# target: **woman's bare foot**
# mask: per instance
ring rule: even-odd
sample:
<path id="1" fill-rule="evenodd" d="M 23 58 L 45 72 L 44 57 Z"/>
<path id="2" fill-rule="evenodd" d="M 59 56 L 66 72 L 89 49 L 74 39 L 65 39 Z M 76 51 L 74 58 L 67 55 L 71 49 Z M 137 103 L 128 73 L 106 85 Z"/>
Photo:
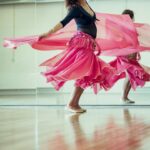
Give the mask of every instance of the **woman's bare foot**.
<path id="1" fill-rule="evenodd" d="M 68 104 L 65 108 L 65 110 L 73 113 L 82 113 L 86 112 L 86 109 L 81 108 L 79 105 L 72 105 Z"/>
<path id="2" fill-rule="evenodd" d="M 81 113 L 86 112 L 86 110 L 80 107 L 79 102 L 81 96 L 84 90 L 85 89 L 83 89 L 80 87 L 76 87 L 74 91 L 73 95 L 70 101 L 66 107 L 65 106 L 65 110 L 66 110 L 70 112 L 77 113 Z"/>
<path id="3" fill-rule="evenodd" d="M 133 101 L 126 97 L 125 97 L 121 99 L 123 100 L 123 102 L 127 104 L 131 104 L 132 102 L 132 104 L 136 102 L 134 101 Z"/>

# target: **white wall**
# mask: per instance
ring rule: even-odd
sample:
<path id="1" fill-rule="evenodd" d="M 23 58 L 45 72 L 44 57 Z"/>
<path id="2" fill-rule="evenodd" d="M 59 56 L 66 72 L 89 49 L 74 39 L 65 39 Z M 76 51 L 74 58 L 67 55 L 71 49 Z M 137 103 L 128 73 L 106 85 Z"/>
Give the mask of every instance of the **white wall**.
<path id="1" fill-rule="evenodd" d="M 32 50 L 29 46 L 23 46 L 16 50 L 15 53 L 11 50 L 2 47 L 2 42 L 4 37 L 16 37 L 28 35 L 39 34 L 44 32 L 48 30 L 65 16 L 65 10 L 64 5 L 61 1 L 56 3 L 38 4 L 37 5 L 33 4 L 8 5 L 0 5 L 0 65 L 0 89 L 14 89 L 27 88 L 46 87 L 51 85 L 45 83 L 45 79 L 39 74 L 43 70 L 37 66 L 43 61 L 56 54 L 56 52 L 41 52 Z M 126 3 L 126 0 L 97 0 L 89 2 L 92 7 L 95 11 L 101 12 L 112 13 L 116 13 L 120 14 L 126 7 L 135 10 L 135 17 L 137 22 L 145 22 L 150 23 L 150 14 L 149 16 L 150 0 L 128 0 L 128 3 Z M 145 53 L 147 54 L 142 54 L 142 62 L 145 64 L 149 64 L 150 53 Z M 122 80 L 113 89 L 112 91 L 118 91 L 122 85 Z M 71 82 L 64 87 L 64 91 L 72 90 Z M 107 60 L 110 58 L 101 57 Z"/>

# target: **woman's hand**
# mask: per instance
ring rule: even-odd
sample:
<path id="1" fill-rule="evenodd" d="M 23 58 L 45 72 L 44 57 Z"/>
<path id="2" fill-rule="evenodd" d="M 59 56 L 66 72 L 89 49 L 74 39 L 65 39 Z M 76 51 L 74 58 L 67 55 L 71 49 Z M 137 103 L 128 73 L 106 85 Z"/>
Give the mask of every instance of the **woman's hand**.
<path id="1" fill-rule="evenodd" d="M 48 37 L 49 33 L 44 33 L 39 36 L 39 40 L 41 40 Z"/>

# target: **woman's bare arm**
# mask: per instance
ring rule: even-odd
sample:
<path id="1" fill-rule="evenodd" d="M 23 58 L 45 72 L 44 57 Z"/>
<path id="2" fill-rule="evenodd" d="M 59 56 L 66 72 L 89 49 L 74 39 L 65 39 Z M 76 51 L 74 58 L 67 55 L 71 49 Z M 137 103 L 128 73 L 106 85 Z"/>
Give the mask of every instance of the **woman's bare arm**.
<path id="1" fill-rule="evenodd" d="M 133 54 L 128 55 L 127 58 L 130 59 L 136 59 L 137 57 L 137 53 L 133 53 Z"/>
<path id="2" fill-rule="evenodd" d="M 47 32 L 41 35 L 39 39 L 45 38 L 49 35 L 56 32 L 62 28 L 66 25 L 73 19 L 77 17 L 79 17 L 80 14 L 79 13 L 80 9 L 76 6 L 75 6 L 71 8 L 68 13 L 66 17 L 56 25 L 55 24 L 54 28 Z"/>
<path id="3" fill-rule="evenodd" d="M 41 37 L 38 39 L 42 39 L 45 38 L 49 35 L 56 32 L 64 27 L 63 26 L 61 23 L 59 23 L 55 25 L 52 29 L 45 33 L 39 36 Z"/>

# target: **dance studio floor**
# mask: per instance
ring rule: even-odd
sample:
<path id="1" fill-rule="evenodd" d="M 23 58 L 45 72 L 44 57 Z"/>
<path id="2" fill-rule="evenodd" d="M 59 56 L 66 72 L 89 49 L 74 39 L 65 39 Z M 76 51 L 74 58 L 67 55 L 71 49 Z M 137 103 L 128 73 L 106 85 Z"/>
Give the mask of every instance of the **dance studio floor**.
<path id="1" fill-rule="evenodd" d="M 120 94 L 109 94 L 101 93 L 97 95 L 85 93 L 81 98 L 81 103 L 87 110 L 87 112 L 83 114 L 73 114 L 64 111 L 64 107 L 70 98 L 71 94 L 54 93 L 48 94 L 44 94 L 37 93 L 37 94 L 0 95 L 0 150 L 150 150 L 150 102 L 149 100 L 150 94 L 132 93 L 129 96 L 137 103 L 130 105 L 123 104 L 120 98 Z"/>
<path id="2" fill-rule="evenodd" d="M 74 114 L 68 113 L 64 111 L 64 106 L 0 106 L 0 150 L 150 150 L 150 116 L 149 118 L 150 111 L 149 106 L 108 106 L 84 106 L 87 108 L 87 112 L 83 114 Z"/>

